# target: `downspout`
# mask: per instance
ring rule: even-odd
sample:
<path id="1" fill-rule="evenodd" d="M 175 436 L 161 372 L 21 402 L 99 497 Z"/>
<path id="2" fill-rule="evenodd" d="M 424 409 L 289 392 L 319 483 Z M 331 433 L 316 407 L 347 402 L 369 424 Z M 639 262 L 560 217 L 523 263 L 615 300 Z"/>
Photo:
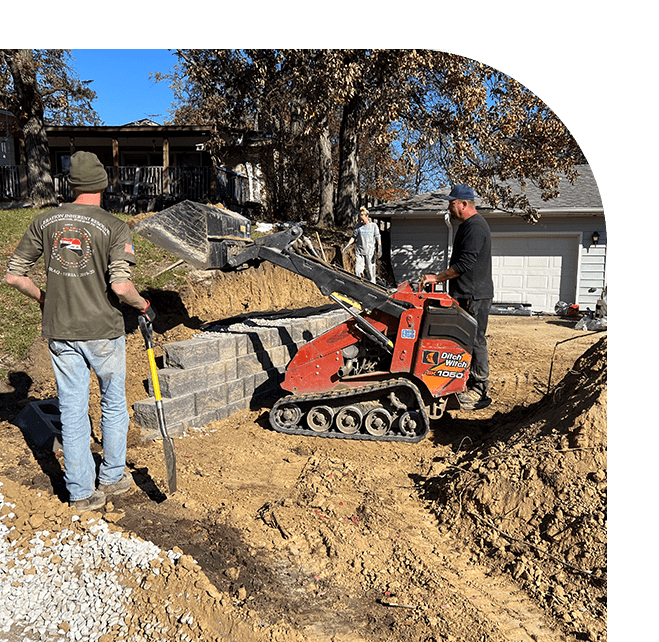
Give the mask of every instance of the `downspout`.
<path id="1" fill-rule="evenodd" d="M 445 259 L 445 265 L 444 270 L 448 269 L 449 265 L 450 258 L 452 253 L 453 241 L 453 229 L 450 218 L 450 212 L 447 210 L 444 216 L 444 220 L 446 225 L 448 229 L 447 242 L 446 254 Z M 445 281 L 443 285 L 444 285 L 444 291 L 448 293 L 448 281 Z"/>

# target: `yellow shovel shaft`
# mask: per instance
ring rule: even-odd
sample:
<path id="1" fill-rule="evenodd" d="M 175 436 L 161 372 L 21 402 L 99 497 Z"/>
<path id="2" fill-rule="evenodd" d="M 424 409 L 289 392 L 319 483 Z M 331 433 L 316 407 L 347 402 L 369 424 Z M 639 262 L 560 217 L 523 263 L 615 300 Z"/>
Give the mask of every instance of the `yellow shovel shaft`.
<path id="1" fill-rule="evenodd" d="M 154 390 L 154 396 L 156 401 L 161 401 L 161 396 L 158 376 L 157 374 L 157 370 L 153 348 L 147 350 L 150 369 L 152 382 Z"/>

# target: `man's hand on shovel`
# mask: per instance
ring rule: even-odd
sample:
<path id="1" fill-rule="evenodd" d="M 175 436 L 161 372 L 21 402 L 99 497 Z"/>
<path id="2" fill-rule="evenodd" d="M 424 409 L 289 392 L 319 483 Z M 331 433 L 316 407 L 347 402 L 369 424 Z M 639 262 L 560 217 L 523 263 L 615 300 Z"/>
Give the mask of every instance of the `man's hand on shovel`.
<path id="1" fill-rule="evenodd" d="M 138 323 L 145 341 L 149 362 L 151 375 L 154 391 L 155 402 L 159 428 L 163 439 L 163 446 L 168 480 L 169 492 L 176 492 L 177 483 L 176 472 L 176 458 L 174 450 L 173 440 L 169 437 L 166 427 L 157 371 L 153 349 L 152 339 L 153 335 L 153 321 L 157 316 L 150 302 L 145 299 L 147 303 L 146 307 L 140 311 L 138 318 Z"/>

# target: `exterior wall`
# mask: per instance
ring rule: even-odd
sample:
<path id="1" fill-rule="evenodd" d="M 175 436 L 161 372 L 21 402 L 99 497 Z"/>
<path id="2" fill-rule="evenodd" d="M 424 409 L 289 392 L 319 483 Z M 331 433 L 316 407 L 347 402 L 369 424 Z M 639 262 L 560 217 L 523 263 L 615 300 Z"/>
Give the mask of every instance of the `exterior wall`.
<path id="1" fill-rule="evenodd" d="M 484 213 L 493 234 L 543 236 L 549 245 L 553 236 L 575 235 L 578 251 L 575 281 L 576 289 L 569 303 L 578 303 L 584 310 L 587 306 L 594 310 L 596 302 L 606 282 L 606 231 L 605 220 L 603 214 L 577 213 L 561 216 L 549 214 L 542 215 L 538 223 L 533 225 L 516 216 L 489 215 Z M 391 218 L 391 259 L 394 276 L 398 284 L 406 280 L 414 280 L 423 274 L 440 272 L 446 268 L 446 257 L 450 255 L 449 243 L 452 237 L 441 215 L 422 215 Z M 599 241 L 596 246 L 592 241 L 592 233 L 599 232 Z M 589 288 L 596 288 L 596 292 L 589 292 Z"/>
<path id="2" fill-rule="evenodd" d="M 391 262 L 394 275 L 397 285 L 407 280 L 414 281 L 421 275 L 441 272 L 446 268 L 447 252 L 449 240 L 449 230 L 442 215 L 431 218 L 427 217 L 411 218 L 393 218 L 391 225 Z"/>
<path id="3" fill-rule="evenodd" d="M 301 345 L 342 323 L 350 316 L 344 310 L 334 310 L 306 317 L 291 317 L 280 321 L 233 325 L 206 332 L 190 340 L 163 345 L 164 367 L 158 371 L 165 422 L 170 436 L 178 435 L 192 428 L 198 428 L 284 394 L 280 386 L 286 367 Z M 160 437 L 154 397 L 133 404 L 133 419 L 141 428 L 142 439 L 155 439 Z M 151 395 L 154 389 L 149 381 Z"/>
<path id="4" fill-rule="evenodd" d="M 576 291 L 572 300 L 565 302 L 578 304 L 584 309 L 590 306 L 594 311 L 596 302 L 606 282 L 606 229 L 604 216 L 600 214 L 574 214 L 567 216 L 544 215 L 536 225 L 528 224 L 518 217 L 486 217 L 492 233 L 519 234 L 545 236 L 549 244 L 553 235 L 575 234 L 578 238 L 578 247 L 576 284 Z M 592 241 L 592 235 L 595 231 L 599 232 L 599 241 L 596 246 Z M 596 288 L 595 292 L 587 292 L 592 287 Z"/>

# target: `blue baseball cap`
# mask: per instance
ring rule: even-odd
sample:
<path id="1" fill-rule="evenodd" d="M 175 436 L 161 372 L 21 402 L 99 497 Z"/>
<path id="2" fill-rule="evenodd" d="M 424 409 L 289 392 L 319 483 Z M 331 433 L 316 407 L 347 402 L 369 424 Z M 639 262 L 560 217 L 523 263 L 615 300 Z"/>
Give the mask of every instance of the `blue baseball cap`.
<path id="1" fill-rule="evenodd" d="M 472 189 L 468 186 L 464 184 L 454 185 L 449 195 L 442 195 L 441 198 L 447 200 L 474 200 L 474 193 Z"/>

